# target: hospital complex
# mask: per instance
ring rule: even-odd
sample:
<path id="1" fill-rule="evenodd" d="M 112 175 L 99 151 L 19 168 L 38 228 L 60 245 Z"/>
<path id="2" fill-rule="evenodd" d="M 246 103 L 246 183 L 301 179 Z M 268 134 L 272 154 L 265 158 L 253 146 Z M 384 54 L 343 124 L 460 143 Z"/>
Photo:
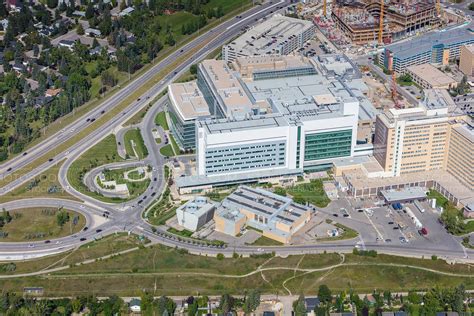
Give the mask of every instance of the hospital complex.
<path id="1" fill-rule="evenodd" d="M 366 97 L 368 90 L 357 67 L 343 54 L 321 55 L 309 58 L 287 52 L 267 51 L 262 55 L 242 52 L 222 60 L 205 60 L 198 65 L 196 81 L 170 84 L 168 91 L 169 99 L 168 116 L 171 132 L 181 148 L 195 150 L 196 168 L 194 174 L 177 178 L 177 186 L 182 194 L 203 192 L 219 186 L 264 181 L 285 185 L 293 183 L 302 173 L 333 169 L 337 181 L 355 196 L 368 196 L 378 194 L 382 191 L 420 185 L 435 186 L 457 204 L 466 205 L 473 202 L 472 194 L 474 174 L 474 126 L 465 114 L 444 101 L 441 90 L 427 89 L 425 97 L 416 108 L 377 110 Z M 211 207 L 217 230 L 235 236 L 242 226 L 252 224 L 277 240 L 288 242 L 289 232 L 297 230 L 300 224 L 306 222 L 310 215 L 305 207 L 271 194 L 242 186 L 217 207 Z M 449 175 L 446 181 L 434 181 L 436 171 Z M 197 208 L 195 202 L 190 209 Z"/>

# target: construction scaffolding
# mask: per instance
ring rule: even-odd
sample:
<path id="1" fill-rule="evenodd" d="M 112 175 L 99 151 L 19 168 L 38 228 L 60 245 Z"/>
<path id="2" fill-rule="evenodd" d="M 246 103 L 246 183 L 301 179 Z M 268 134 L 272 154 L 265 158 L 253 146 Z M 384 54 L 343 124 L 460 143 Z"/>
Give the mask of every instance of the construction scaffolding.
<path id="1" fill-rule="evenodd" d="M 336 1 L 331 16 L 337 27 L 355 44 L 364 44 L 373 42 L 384 43 L 389 43 L 395 40 L 409 35 L 413 35 L 425 28 L 430 27 L 438 22 L 438 10 L 439 8 L 434 0 L 371 0 L 367 1 L 355 0 L 341 0 Z"/>

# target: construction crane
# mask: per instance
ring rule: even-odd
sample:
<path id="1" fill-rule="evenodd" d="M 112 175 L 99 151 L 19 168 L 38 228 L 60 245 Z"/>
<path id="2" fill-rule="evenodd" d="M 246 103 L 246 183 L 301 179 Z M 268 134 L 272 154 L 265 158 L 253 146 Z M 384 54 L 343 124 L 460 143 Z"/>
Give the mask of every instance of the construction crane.
<path id="1" fill-rule="evenodd" d="M 383 38 L 384 20 L 384 0 L 380 0 L 380 9 L 379 26 L 378 43 L 381 44 L 383 43 Z"/>
<path id="2" fill-rule="evenodd" d="M 323 3 L 323 13 L 324 17 L 327 17 L 327 0 L 324 0 Z"/>
<path id="3" fill-rule="evenodd" d="M 399 100 L 398 99 L 397 86 L 395 72 L 396 71 L 392 70 L 392 79 L 391 96 L 396 108 L 398 109 L 403 108 L 403 107 Z"/>
<path id="4" fill-rule="evenodd" d="M 436 0 L 436 9 L 438 17 L 441 15 L 441 7 L 440 0 Z"/>

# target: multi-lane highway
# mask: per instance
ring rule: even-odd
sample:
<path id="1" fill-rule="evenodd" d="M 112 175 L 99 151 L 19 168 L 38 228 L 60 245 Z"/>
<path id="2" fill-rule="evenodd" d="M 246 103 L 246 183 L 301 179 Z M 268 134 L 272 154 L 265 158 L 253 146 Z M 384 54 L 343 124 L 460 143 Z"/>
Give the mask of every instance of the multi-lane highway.
<path id="1" fill-rule="evenodd" d="M 142 217 L 143 210 L 160 195 L 165 186 L 164 173 L 165 158 L 158 152 L 163 143 L 157 145 L 151 131 L 156 127 L 154 121 L 155 115 L 165 107 L 166 98 L 161 98 L 149 109 L 139 126 L 149 153 L 144 163 L 149 164 L 153 167 L 150 186 L 140 197 L 127 202 L 116 204 L 102 202 L 72 187 L 67 180 L 67 172 L 77 157 L 108 135 L 120 129 L 126 121 L 162 92 L 168 84 L 191 66 L 234 37 L 244 28 L 278 9 L 290 5 L 290 0 L 283 0 L 279 2 L 267 2 L 215 27 L 176 51 L 108 99 L 95 109 L 77 120 L 68 127 L 28 150 L 27 154 L 1 165 L 2 177 L 9 176 L 15 169 L 24 168 L 38 157 L 50 152 L 52 148 L 64 142 L 91 124 L 89 118 L 96 118 L 110 110 L 138 88 L 153 78 L 159 72 L 167 67 L 185 52 L 196 50 L 189 59 L 185 60 L 169 74 L 120 113 L 63 152 L 57 153 L 46 163 L 29 171 L 26 176 L 12 181 L 1 189 L 0 194 L 13 190 L 28 179 L 38 175 L 59 161 L 64 160 L 59 172 L 59 181 L 67 192 L 85 202 L 83 203 L 54 199 L 42 199 L 20 200 L 0 205 L 8 209 L 19 208 L 26 208 L 34 206 L 55 207 L 61 206 L 80 212 L 86 216 L 88 229 L 75 235 L 53 240 L 49 243 L 42 242 L 26 243 L 0 243 L 0 260 L 16 260 L 37 257 L 65 251 L 99 237 L 121 231 L 130 231 L 147 237 L 153 242 L 175 247 L 187 248 L 191 253 L 213 255 L 221 253 L 231 256 L 234 252 L 245 254 L 270 252 L 274 251 L 280 255 L 311 253 L 326 251 L 351 252 L 356 241 L 350 240 L 320 244 L 294 245 L 262 248 L 249 246 L 223 247 L 184 242 L 176 237 L 158 229 L 154 233 L 151 227 Z M 370 243 L 365 243 L 366 249 L 375 249 L 380 252 L 402 255 L 418 256 L 435 254 L 454 259 L 465 259 L 474 255 L 471 250 L 406 247 L 401 245 Z M 163 130 L 159 129 L 159 132 L 163 135 Z"/>

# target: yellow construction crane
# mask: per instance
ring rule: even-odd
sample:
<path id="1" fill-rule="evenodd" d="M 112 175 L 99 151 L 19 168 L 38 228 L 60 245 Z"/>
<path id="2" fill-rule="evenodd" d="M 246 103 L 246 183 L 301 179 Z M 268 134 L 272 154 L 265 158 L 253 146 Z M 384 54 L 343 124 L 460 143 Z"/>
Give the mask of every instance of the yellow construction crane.
<path id="1" fill-rule="evenodd" d="M 380 11 L 379 26 L 378 43 L 381 44 L 383 43 L 383 38 L 384 20 L 384 0 L 380 0 L 380 6 L 381 4 Z"/>
<path id="2" fill-rule="evenodd" d="M 437 15 L 440 16 L 441 14 L 441 7 L 440 0 L 436 0 L 436 7 Z"/>
<path id="3" fill-rule="evenodd" d="M 323 14 L 326 18 L 327 16 L 327 0 L 324 0 L 323 3 Z"/>

